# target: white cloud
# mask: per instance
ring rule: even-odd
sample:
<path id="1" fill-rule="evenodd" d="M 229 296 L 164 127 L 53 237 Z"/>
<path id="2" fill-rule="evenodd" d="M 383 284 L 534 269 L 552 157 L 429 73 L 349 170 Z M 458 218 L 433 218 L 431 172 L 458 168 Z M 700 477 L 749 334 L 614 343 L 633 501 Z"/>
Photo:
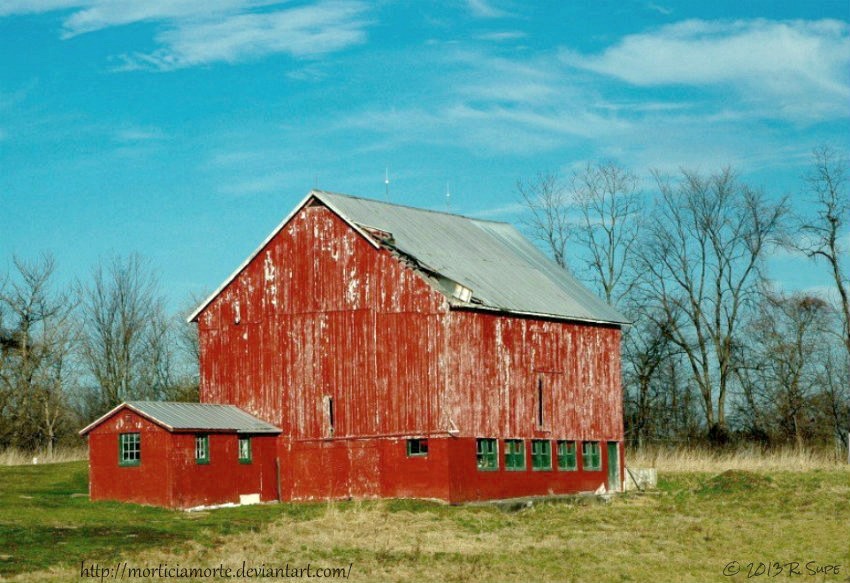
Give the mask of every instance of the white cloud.
<path id="1" fill-rule="evenodd" d="M 0 16 L 15 14 L 72 9 L 63 22 L 63 38 L 67 39 L 104 29 L 142 22 L 157 23 L 159 31 L 154 38 L 159 48 L 150 52 L 136 52 L 118 56 L 118 70 L 151 69 L 168 70 L 217 62 L 232 63 L 276 53 L 285 53 L 297 58 L 310 58 L 336 51 L 365 41 L 367 22 L 365 15 L 369 5 L 359 0 L 326 0 L 311 4 L 293 6 L 279 0 L 151 0 L 143 2 L 120 2 L 113 0 L 12 0 L 0 6 Z"/>
<path id="2" fill-rule="evenodd" d="M 275 53 L 286 53 L 299 58 L 309 58 L 336 51 L 364 41 L 366 37 L 364 29 L 366 22 L 361 18 L 365 8 L 360 2 L 324 2 L 316 5 L 258 14 L 241 14 L 214 21 L 182 23 L 171 29 L 157 35 L 156 39 L 164 48 L 148 54 L 138 53 L 124 57 L 124 68 L 153 68 L 167 70 L 220 61 L 232 63 Z"/>
<path id="3" fill-rule="evenodd" d="M 587 55 L 568 50 L 561 51 L 562 61 L 569 66 L 616 78 L 636 86 L 647 87 L 677 85 L 729 87 L 742 99 L 758 106 L 769 105 L 776 116 L 802 119 L 844 117 L 850 112 L 846 106 L 850 93 L 850 25 L 834 20 L 781 22 L 762 20 L 723 22 L 689 20 L 659 28 L 651 32 L 631 35 L 597 55 Z"/>
<path id="4" fill-rule="evenodd" d="M 518 202 L 514 202 L 488 208 L 467 212 L 468 215 L 477 218 L 492 220 L 501 218 L 510 217 L 519 214 L 521 214 L 527 210 L 527 206 L 525 204 Z"/>
<path id="5" fill-rule="evenodd" d="M 467 5 L 471 13 L 475 16 L 481 18 L 497 18 L 509 15 L 504 11 L 496 7 L 490 2 L 487 0 L 467 0 Z"/>
<path id="6" fill-rule="evenodd" d="M 673 10 L 667 7 L 653 2 L 649 2 L 644 6 L 649 10 L 654 11 L 666 16 L 672 14 Z"/>
<path id="7" fill-rule="evenodd" d="M 86 7 L 70 15 L 63 23 L 65 36 L 68 37 L 91 32 L 111 27 L 146 21 L 170 21 L 180 19 L 208 19 L 224 14 L 233 13 L 250 8 L 257 3 L 246 0 L 207 0 L 203 2 L 196 0 L 161 0 L 141 2 L 117 2 L 105 0 L 97 0 Z"/>
<path id="8" fill-rule="evenodd" d="M 72 8 L 79 8 L 94 3 L 94 1 L 80 0 L 3 0 L 0 4 L 0 17 L 15 14 L 34 14 Z"/>
<path id="9" fill-rule="evenodd" d="M 132 143 L 158 141 L 167 139 L 165 132 L 159 128 L 153 127 L 127 127 L 116 131 L 114 135 L 115 141 L 123 143 Z"/>
<path id="10" fill-rule="evenodd" d="M 480 40 L 501 42 L 520 39 L 527 37 L 526 33 L 519 31 L 504 31 L 500 32 L 494 32 L 481 34 L 476 37 Z"/>

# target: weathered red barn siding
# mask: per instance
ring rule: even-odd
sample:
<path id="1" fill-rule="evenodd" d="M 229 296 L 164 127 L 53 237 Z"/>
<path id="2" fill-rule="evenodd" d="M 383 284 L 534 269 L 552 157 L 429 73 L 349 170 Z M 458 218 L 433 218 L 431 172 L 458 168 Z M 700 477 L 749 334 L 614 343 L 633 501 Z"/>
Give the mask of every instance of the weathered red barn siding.
<path id="1" fill-rule="evenodd" d="M 449 404 L 451 417 L 459 432 L 450 449 L 451 501 L 460 501 L 594 490 L 608 482 L 608 458 L 606 441 L 623 441 L 622 402 L 619 353 L 620 329 L 615 327 L 455 310 L 448 317 Z M 584 471 L 579 460 L 579 471 L 557 471 L 556 440 L 577 441 L 579 449 L 583 440 L 601 441 L 602 465 L 601 471 Z M 477 470 L 475 438 L 499 438 L 499 472 Z M 504 439 L 523 439 L 526 450 L 526 471 L 508 471 L 504 469 Z M 552 471 L 536 471 L 531 466 L 531 439 L 550 439 L 553 458 Z M 538 385 L 543 389 L 543 426 L 538 425 Z"/>
<path id="2" fill-rule="evenodd" d="M 494 436 L 522 439 L 538 438 L 621 441 L 623 437 L 623 420 L 619 354 L 620 328 L 459 310 L 454 310 L 448 318 L 449 333 L 447 350 L 450 412 L 461 436 L 483 437 Z M 542 383 L 544 426 L 537 427 L 538 383 Z"/>
<path id="3" fill-rule="evenodd" d="M 251 436 L 252 462 L 241 464 L 238 460 L 238 435 L 234 433 L 209 433 L 209 464 L 198 464 L 195 459 L 195 433 L 173 433 L 170 464 L 171 468 L 172 506 L 178 508 L 186 508 L 227 503 L 239 503 L 241 495 L 259 494 L 261 501 L 277 501 L 277 480 L 275 464 L 276 452 L 276 436 Z"/>
<path id="4" fill-rule="evenodd" d="M 172 507 L 171 488 L 172 468 L 170 462 L 172 444 L 170 432 L 131 411 L 122 410 L 89 432 L 89 464 L 90 498 L 94 500 L 117 500 Z M 119 434 L 140 432 L 141 448 L 141 463 L 136 466 L 119 466 Z"/>
<path id="5" fill-rule="evenodd" d="M 595 489 L 607 480 L 607 441 L 622 441 L 622 407 L 620 383 L 618 328 L 450 309 L 447 299 L 389 250 L 376 247 L 328 208 L 318 204 L 302 208 L 199 315 L 202 403 L 231 403 L 283 429 L 276 448 L 281 468 L 281 494 L 284 499 L 411 496 L 456 501 Z M 590 439 L 601 441 L 603 468 L 600 472 L 532 472 L 529 448 L 526 472 L 479 472 L 475 461 L 475 437 L 499 438 L 501 451 L 504 438 Z M 407 437 L 429 437 L 428 457 L 406 457 Z M 537 380 L 543 380 L 545 425 L 536 427 Z M 333 398 L 336 425 L 331 436 L 323 398 Z"/>
<path id="6" fill-rule="evenodd" d="M 92 500 L 117 500 L 177 508 L 238 502 L 241 494 L 259 494 L 262 501 L 277 500 L 276 451 L 276 435 L 259 435 L 251 437 L 252 463 L 239 463 L 237 445 L 238 437 L 236 433 L 209 433 L 210 459 L 209 464 L 198 464 L 195 459 L 195 433 L 173 433 L 130 410 L 122 409 L 89 432 L 90 470 L 90 496 Z M 140 432 L 140 461 L 138 465 L 123 466 L 119 465 L 119 434 Z"/>
<path id="7" fill-rule="evenodd" d="M 308 206 L 296 215 L 199 316 L 201 363 L 201 402 L 233 404 L 276 425 L 295 440 L 326 438 L 322 397 L 333 396 L 337 416 L 334 437 L 387 435 L 411 430 L 410 422 L 423 431 L 437 430 L 437 416 L 444 387 L 438 359 L 442 343 L 439 315 L 447 311 L 446 299 L 427 285 L 413 269 L 404 266 L 385 249 L 377 249 L 325 206 Z M 422 383 L 415 391 L 409 373 Z"/>
<path id="8" fill-rule="evenodd" d="M 283 498 L 301 500 L 324 499 L 393 497 L 449 499 L 448 450 L 451 438 L 429 438 L 430 451 L 428 457 L 407 457 L 406 438 L 381 438 L 305 441 L 294 444 L 290 451 L 281 454 L 281 463 L 287 470 L 283 476 Z"/>
<path id="9" fill-rule="evenodd" d="M 446 419 L 441 417 L 445 387 L 440 358 L 443 350 L 442 319 L 447 312 L 447 300 L 388 251 L 374 246 L 325 206 L 307 206 L 287 224 L 203 312 L 198 320 L 201 345 L 201 402 L 233 404 L 284 429 L 277 448 L 281 466 L 283 498 L 301 499 L 414 495 L 446 498 L 448 493 L 445 456 L 440 470 L 434 472 L 435 458 L 406 458 L 406 442 L 395 438 L 413 435 L 447 435 Z M 334 399 L 335 425 L 331 441 L 324 401 L 326 395 Z"/>

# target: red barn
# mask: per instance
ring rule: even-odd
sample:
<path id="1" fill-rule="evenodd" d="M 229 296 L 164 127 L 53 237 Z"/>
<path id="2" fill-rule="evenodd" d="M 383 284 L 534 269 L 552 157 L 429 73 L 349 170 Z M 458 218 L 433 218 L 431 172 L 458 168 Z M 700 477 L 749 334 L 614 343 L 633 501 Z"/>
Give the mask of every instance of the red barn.
<path id="1" fill-rule="evenodd" d="M 313 190 L 240 267 L 189 318 L 198 322 L 202 404 L 231 404 L 281 430 L 265 463 L 278 468 L 276 492 L 284 500 L 384 497 L 417 497 L 456 502 L 597 490 L 601 486 L 618 491 L 622 484 L 622 402 L 619 348 L 621 327 L 626 320 L 545 256 L 511 225 Z"/>

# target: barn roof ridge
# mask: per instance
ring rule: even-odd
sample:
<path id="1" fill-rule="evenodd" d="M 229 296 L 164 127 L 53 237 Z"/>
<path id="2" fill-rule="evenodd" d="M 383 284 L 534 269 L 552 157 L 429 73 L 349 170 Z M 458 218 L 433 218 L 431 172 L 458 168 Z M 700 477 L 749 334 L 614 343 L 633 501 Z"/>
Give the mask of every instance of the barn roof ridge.
<path id="1" fill-rule="evenodd" d="M 319 189 L 312 189 L 311 193 L 323 194 L 348 198 L 351 199 L 364 201 L 374 204 L 378 204 L 412 210 L 412 211 L 434 213 L 464 219 L 471 221 L 504 225 L 512 225 L 509 222 L 475 217 L 453 212 L 436 209 L 418 207 L 406 204 L 403 204 L 391 201 L 387 201 L 332 191 L 328 191 Z"/>
<path id="2" fill-rule="evenodd" d="M 129 409 L 171 432 L 206 431 L 232 432 L 246 434 L 281 434 L 281 429 L 255 416 L 232 404 L 219 404 L 165 401 L 124 401 L 82 429 L 79 434 L 84 435 L 123 409 Z"/>

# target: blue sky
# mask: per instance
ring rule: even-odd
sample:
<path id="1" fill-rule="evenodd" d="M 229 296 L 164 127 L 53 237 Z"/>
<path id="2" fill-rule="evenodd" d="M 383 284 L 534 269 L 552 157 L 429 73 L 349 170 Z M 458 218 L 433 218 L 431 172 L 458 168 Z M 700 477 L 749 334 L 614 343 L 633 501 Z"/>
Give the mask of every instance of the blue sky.
<path id="1" fill-rule="evenodd" d="M 100 258 L 139 250 L 157 267 L 172 306 L 180 305 L 191 291 L 213 290 L 312 187 L 383 198 L 385 168 L 389 166 L 393 201 L 444 209 L 446 182 L 451 184 L 453 211 L 516 222 L 515 180 L 545 169 L 568 173 L 590 160 L 613 159 L 647 177 L 650 168 L 673 170 L 681 166 L 709 171 L 732 163 L 751 184 L 797 201 L 812 148 L 824 142 L 846 151 L 850 145 L 850 4 L 847 0 L 714 2 L 622 1 L 528 3 L 488 0 L 437 3 L 330 0 L 311 3 L 264 0 L 0 0 L 0 271 L 14 252 L 27 257 L 45 249 L 55 253 L 64 281 L 83 274 Z M 821 271 L 781 253 L 771 261 L 771 274 L 789 288 L 817 287 L 828 282 Z"/>

